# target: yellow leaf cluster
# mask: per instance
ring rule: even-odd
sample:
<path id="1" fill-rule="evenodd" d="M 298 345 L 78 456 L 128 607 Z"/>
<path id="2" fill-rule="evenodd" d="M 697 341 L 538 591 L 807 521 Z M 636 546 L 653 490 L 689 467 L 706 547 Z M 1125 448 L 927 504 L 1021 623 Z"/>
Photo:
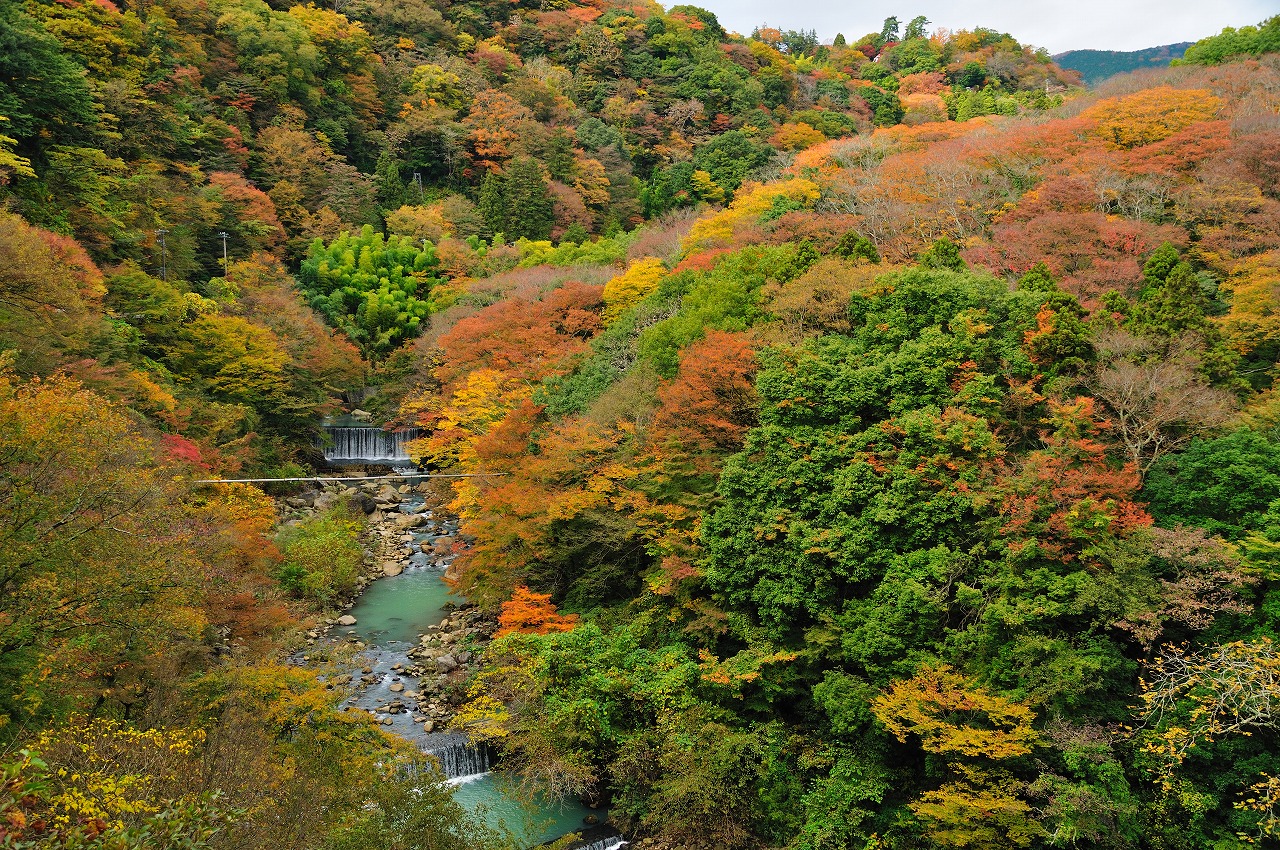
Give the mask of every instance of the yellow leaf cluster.
<path id="1" fill-rule="evenodd" d="M 510 731 L 507 727 L 512 717 L 504 704 L 492 696 L 482 693 L 473 697 L 458 710 L 452 722 L 454 726 L 467 730 L 474 739 L 489 741 L 500 739 L 509 735 Z"/>
<path id="2" fill-rule="evenodd" d="M 694 224 L 682 245 L 682 250 L 686 255 L 700 249 L 729 246 L 736 233 L 745 226 L 756 224 L 762 215 L 770 209 L 776 199 L 783 198 L 811 205 L 820 195 L 818 184 L 806 179 L 794 178 L 764 185 L 751 183 L 744 184 L 727 209 L 703 218 Z"/>
<path id="3" fill-rule="evenodd" d="M 1185 90 L 1162 86 L 1121 97 L 1104 99 L 1082 113 L 1083 118 L 1097 121 L 1096 133 L 1111 147 L 1119 149 L 1130 149 L 1162 140 L 1196 123 L 1213 119 L 1223 103 L 1206 89 Z"/>
<path id="4" fill-rule="evenodd" d="M 433 243 L 439 242 L 442 238 L 452 232 L 453 228 L 445 216 L 441 202 L 422 206 L 413 206 L 407 205 L 387 214 L 386 225 L 389 233 L 418 240 L 425 239 Z"/>
<path id="5" fill-rule="evenodd" d="M 45 731 L 32 743 L 32 749 L 41 752 L 56 752 L 58 767 L 50 775 L 51 793 L 48 799 L 53 825 L 61 827 L 99 819 L 119 829 L 127 818 L 159 812 L 165 803 L 153 793 L 158 783 L 177 783 L 192 770 L 205 738 L 204 730 L 194 729 L 139 730 L 109 719 L 91 719 L 75 718 L 65 727 Z"/>
<path id="6" fill-rule="evenodd" d="M 264 536 L 274 527 L 277 518 L 273 501 L 267 494 L 255 487 L 245 484 L 232 483 L 216 485 L 216 502 L 225 509 L 228 515 L 245 529 Z"/>
<path id="7" fill-rule="evenodd" d="M 419 461 L 442 467 L 452 466 L 460 461 L 473 443 L 521 400 L 532 393 L 529 387 L 515 383 L 495 369 L 478 369 L 469 373 L 439 411 L 433 432 L 429 438 L 412 441 L 407 446 L 409 453 Z"/>
<path id="8" fill-rule="evenodd" d="M 973 685 L 946 664 L 923 670 L 911 679 L 895 683 L 888 693 L 880 695 L 872 702 L 872 711 L 899 740 L 906 741 L 909 735 L 917 736 L 925 750 L 945 755 L 999 759 L 1026 755 L 1039 741 L 1032 726 L 1035 715 L 1031 709 L 993 694 Z"/>
<path id="9" fill-rule="evenodd" d="M 1258 349 L 1280 342 L 1280 251 L 1271 251 L 1242 261 L 1221 288 L 1231 303 L 1230 313 L 1217 319 L 1231 346 L 1242 354 L 1247 355 Z"/>
<path id="10" fill-rule="evenodd" d="M 667 270 L 661 260 L 650 257 L 634 261 L 626 271 L 610 280 L 604 288 L 603 295 L 606 306 L 604 315 L 606 322 L 612 322 L 656 290 Z"/>

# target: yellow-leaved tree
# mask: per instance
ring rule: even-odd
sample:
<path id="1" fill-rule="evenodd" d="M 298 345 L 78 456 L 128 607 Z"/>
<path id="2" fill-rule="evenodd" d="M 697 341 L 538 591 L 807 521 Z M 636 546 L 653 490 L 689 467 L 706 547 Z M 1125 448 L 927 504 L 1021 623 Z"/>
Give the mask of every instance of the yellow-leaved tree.
<path id="1" fill-rule="evenodd" d="M 65 376 L 23 382 L 0 363 L 0 548 L 0 721 L 46 712 L 53 701 L 69 704 L 111 697 L 160 646 L 198 638 L 205 622 L 197 608 L 201 553 L 189 542 L 192 535 L 170 475 L 154 460 L 155 450 L 124 410 Z"/>
<path id="2" fill-rule="evenodd" d="M 1097 120 L 1097 133 L 1111 148 L 1130 149 L 1162 140 L 1196 123 L 1215 118 L 1223 102 L 1205 89 L 1186 90 L 1164 85 L 1121 97 L 1104 99 L 1082 113 L 1082 118 Z"/>
<path id="3" fill-rule="evenodd" d="M 605 321 L 610 323 L 656 290 L 667 270 L 661 260 L 649 257 L 637 260 L 623 273 L 610 280 L 604 288 L 603 296 L 606 306 L 604 313 Z"/>
<path id="4" fill-rule="evenodd" d="M 1280 344 L 1280 251 L 1271 251 L 1243 260 L 1234 268 L 1229 279 L 1223 283 L 1222 289 L 1229 297 L 1231 307 L 1229 313 L 1217 320 L 1232 347 L 1241 354 L 1248 356 L 1260 351 L 1271 352 Z"/>
<path id="5" fill-rule="evenodd" d="M 795 178 L 765 185 L 749 183 L 743 185 L 727 209 L 713 215 L 699 219 L 692 227 L 682 246 L 685 255 L 703 249 L 727 246 L 739 231 L 758 224 L 762 216 L 773 208 L 776 201 L 784 200 L 800 206 L 808 206 L 818 199 L 820 193 L 818 185 L 806 179 Z"/>
<path id="6" fill-rule="evenodd" d="M 1028 755 L 1040 740 L 1031 725 L 1036 715 L 1031 709 L 980 688 L 947 665 L 943 664 L 923 669 L 909 680 L 899 681 L 872 702 L 872 713 L 901 741 L 916 740 L 924 751 L 943 756 L 955 777 L 940 788 L 924 793 L 909 805 L 933 841 L 947 847 L 992 848 L 1025 847 L 1044 832 L 1028 804 L 1017 796 L 1018 782 L 1001 763 Z"/>

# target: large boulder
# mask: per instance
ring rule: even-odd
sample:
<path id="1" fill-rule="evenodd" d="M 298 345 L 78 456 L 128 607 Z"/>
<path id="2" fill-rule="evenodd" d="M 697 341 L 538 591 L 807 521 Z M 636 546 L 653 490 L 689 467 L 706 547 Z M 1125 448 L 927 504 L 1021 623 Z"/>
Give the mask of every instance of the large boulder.
<path id="1" fill-rule="evenodd" d="M 444 655 L 435 659 L 435 664 L 440 673 L 447 673 L 457 669 L 459 665 L 452 655 Z"/>
<path id="2" fill-rule="evenodd" d="M 392 577 L 400 575 L 404 570 L 404 566 L 398 562 L 388 561 L 382 564 L 382 568 L 383 574 L 387 577 Z"/>
<path id="3" fill-rule="evenodd" d="M 345 614 L 339 617 L 336 620 L 337 625 L 347 627 L 356 625 L 357 621 L 357 618 L 349 614 Z"/>
<path id="4" fill-rule="evenodd" d="M 419 514 L 405 514 L 395 518 L 394 524 L 397 529 L 406 530 L 420 527 L 426 524 L 428 521 L 426 517 Z"/>
<path id="5" fill-rule="evenodd" d="M 333 507 L 341 501 L 342 497 L 338 492 L 327 490 L 318 495 L 313 503 L 313 507 L 318 511 L 322 511 L 327 510 Z"/>

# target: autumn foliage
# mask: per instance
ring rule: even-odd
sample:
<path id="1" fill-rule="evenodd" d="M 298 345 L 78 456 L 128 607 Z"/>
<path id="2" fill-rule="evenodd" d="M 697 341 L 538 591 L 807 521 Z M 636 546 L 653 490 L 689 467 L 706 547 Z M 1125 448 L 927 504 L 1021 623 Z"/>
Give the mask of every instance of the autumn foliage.
<path id="1" fill-rule="evenodd" d="M 498 619 L 500 627 L 496 635 L 501 636 L 513 633 L 544 634 L 573 630 L 579 618 L 576 614 L 563 615 L 557 612 L 555 605 L 550 602 L 550 594 L 534 593 L 524 586 L 517 586 L 513 592 L 512 598 L 502 604 Z"/>

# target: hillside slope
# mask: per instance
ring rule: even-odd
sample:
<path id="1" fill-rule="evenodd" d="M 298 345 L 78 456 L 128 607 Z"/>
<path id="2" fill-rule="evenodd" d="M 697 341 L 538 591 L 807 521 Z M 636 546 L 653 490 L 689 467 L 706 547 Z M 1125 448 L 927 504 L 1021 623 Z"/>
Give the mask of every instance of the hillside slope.
<path id="1" fill-rule="evenodd" d="M 744 184 L 726 209 L 703 214 L 682 237 L 632 244 L 617 266 L 518 271 L 477 284 L 483 299 L 442 312 L 429 391 L 410 397 L 402 415 L 430 433 L 417 450 L 434 464 L 503 475 L 460 484 L 453 504 L 472 543 L 458 554 L 455 577 L 470 599 L 514 611 L 531 588 L 585 620 L 569 633 L 540 634 L 536 625 L 493 646 L 461 718 L 505 752 L 508 768 L 578 794 L 609 798 L 621 824 L 674 846 L 1053 846 L 1055 834 L 1119 848 L 1213 847 L 1240 834 L 1274 839 L 1280 820 L 1260 795 L 1280 765 L 1272 721 L 1241 730 L 1235 701 L 1211 722 L 1196 707 L 1245 680 L 1269 689 L 1278 589 L 1269 568 L 1280 477 L 1275 405 L 1277 271 L 1280 267 L 1280 64 L 1271 56 L 1208 68 L 1172 68 L 1075 102 L 1053 115 L 888 128 L 807 148 L 777 180 Z M 1193 815 L 1167 796 L 1169 786 L 1200 801 Z"/>
<path id="2" fill-rule="evenodd" d="M 489 742 L 527 789 L 606 804 L 615 823 L 662 848 L 1233 848 L 1280 839 L 1280 727 L 1274 716 L 1280 631 L 1280 94 L 1279 19 L 1197 42 L 1178 66 L 1108 80 L 1089 93 L 1047 56 L 991 29 L 929 34 L 924 17 L 824 47 L 810 33 L 766 28 L 739 39 L 701 8 L 601 0 L 351 0 L 338 11 L 279 0 L 0 3 L 0 578 L 0 844 L 61 848 L 501 848 L 504 840 L 465 817 L 420 759 L 345 705 L 357 648 L 310 642 L 379 561 L 364 519 L 395 500 L 296 493 L 282 505 L 249 486 L 205 481 L 234 472 L 304 472 L 316 421 L 351 387 L 380 386 L 382 413 L 423 433 L 411 449 L 430 468 L 480 475 L 441 482 L 430 508 L 457 514 L 447 578 L 508 631 L 431 698 L 450 701 L 458 730 Z M 329 675 L 277 663 L 297 653 Z"/>

